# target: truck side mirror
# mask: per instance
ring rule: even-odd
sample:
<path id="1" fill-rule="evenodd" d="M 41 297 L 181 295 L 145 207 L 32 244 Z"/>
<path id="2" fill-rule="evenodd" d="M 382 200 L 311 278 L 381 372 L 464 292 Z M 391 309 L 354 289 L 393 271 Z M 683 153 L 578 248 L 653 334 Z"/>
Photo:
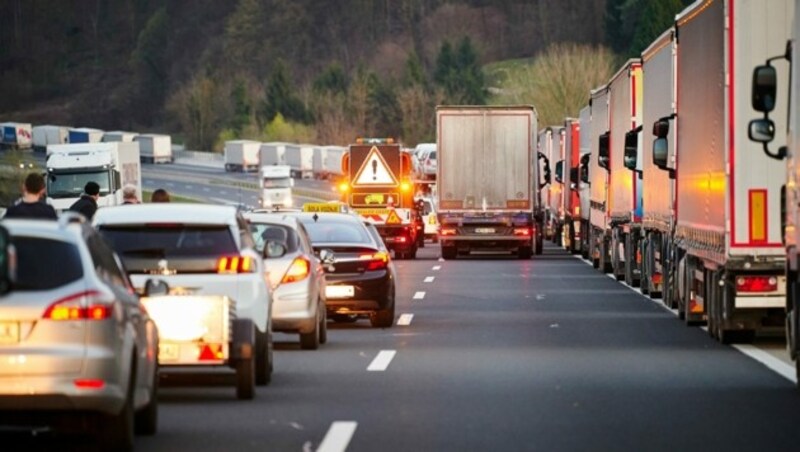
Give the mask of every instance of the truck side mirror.
<path id="1" fill-rule="evenodd" d="M 543 153 L 539 152 L 538 155 L 538 160 L 544 160 L 543 176 L 539 183 L 539 190 L 545 186 L 551 182 L 551 173 L 549 159 Z"/>
<path id="2" fill-rule="evenodd" d="M 638 134 L 639 128 L 626 132 L 624 146 L 624 156 L 623 161 L 625 168 L 635 171 L 637 166 L 638 152 Z"/>
<path id="3" fill-rule="evenodd" d="M 774 109 L 776 100 L 776 94 L 777 76 L 776 69 L 772 66 L 770 64 L 758 66 L 754 69 L 752 83 L 752 96 L 751 103 L 754 110 L 764 113 L 769 113 Z"/>
<path id="4" fill-rule="evenodd" d="M 0 226 L 0 295 L 7 293 L 11 290 L 12 284 L 15 278 L 16 270 L 16 258 L 13 245 L 11 243 L 8 231 L 5 227 Z"/>
<path id="5" fill-rule="evenodd" d="M 569 177 L 570 183 L 570 189 L 575 190 L 579 189 L 578 188 L 578 184 L 580 176 L 580 167 L 577 166 L 570 169 Z"/>
<path id="6" fill-rule="evenodd" d="M 607 132 L 599 136 L 598 153 L 598 165 L 610 172 L 609 162 L 610 164 L 609 145 L 610 138 L 610 134 L 611 133 Z"/>
<path id="7" fill-rule="evenodd" d="M 760 119 L 754 119 L 749 122 L 748 132 L 749 140 L 760 143 L 769 143 L 774 139 L 775 133 L 775 126 L 773 121 L 768 118 L 764 118 Z"/>
<path id="8" fill-rule="evenodd" d="M 656 138 L 653 143 L 653 161 L 656 166 L 660 169 L 665 170 L 670 170 L 667 166 L 668 162 L 668 142 L 667 138 Z"/>
<path id="9" fill-rule="evenodd" d="M 590 154 L 585 154 L 581 157 L 580 164 L 580 173 L 579 178 L 582 183 L 586 184 L 590 184 L 589 173 Z"/>
<path id="10" fill-rule="evenodd" d="M 563 178 L 564 162 L 565 161 L 561 160 L 556 163 L 555 170 L 555 178 L 556 182 L 563 184 Z"/>
<path id="11" fill-rule="evenodd" d="M 113 189 L 110 191 L 115 192 L 121 188 L 121 179 L 120 172 L 116 170 L 112 171 L 112 180 L 113 178 L 112 185 Z"/>

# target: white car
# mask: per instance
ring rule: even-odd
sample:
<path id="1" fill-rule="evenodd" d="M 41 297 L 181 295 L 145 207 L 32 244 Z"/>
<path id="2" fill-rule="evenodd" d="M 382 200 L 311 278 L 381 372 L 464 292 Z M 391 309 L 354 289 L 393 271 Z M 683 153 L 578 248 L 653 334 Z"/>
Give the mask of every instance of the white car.
<path id="1" fill-rule="evenodd" d="M 232 301 L 231 325 L 232 333 L 223 337 L 232 337 L 231 346 L 219 339 L 219 348 L 209 352 L 201 346 L 208 341 L 202 337 L 193 338 L 197 343 L 198 365 L 203 365 L 203 357 L 209 357 L 207 365 L 220 365 L 229 348 L 233 348 L 228 365 L 235 368 L 237 373 L 237 396 L 241 399 L 252 399 L 254 390 L 247 373 L 254 374 L 255 385 L 265 385 L 270 382 L 272 370 L 271 295 L 261 255 L 256 251 L 253 237 L 246 222 L 233 206 L 167 203 L 122 206 L 99 209 L 94 218 L 94 224 L 120 256 L 135 286 L 140 288 L 151 275 L 159 275 L 171 288 L 170 295 L 184 300 L 196 297 L 207 301 L 222 297 Z M 162 349 L 159 354 L 162 371 L 170 371 L 174 363 L 161 359 L 166 350 Z M 183 365 L 186 357 L 181 353 L 180 357 L 168 355 Z M 197 316 L 198 312 L 188 312 L 185 317 Z M 247 366 L 248 361 L 254 365 L 254 371 Z"/>
<path id="2" fill-rule="evenodd" d="M 439 226 L 435 204 L 432 198 L 425 197 L 420 199 L 422 203 L 422 209 L 421 214 L 424 225 L 424 236 L 426 239 L 430 239 L 435 243 L 438 239 Z"/>

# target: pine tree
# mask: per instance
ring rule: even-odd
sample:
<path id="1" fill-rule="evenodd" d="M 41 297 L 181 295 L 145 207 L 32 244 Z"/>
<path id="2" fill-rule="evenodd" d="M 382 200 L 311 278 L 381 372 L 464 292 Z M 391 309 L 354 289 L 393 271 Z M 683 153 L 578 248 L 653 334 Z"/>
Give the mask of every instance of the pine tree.
<path id="1" fill-rule="evenodd" d="M 638 55 L 653 42 L 656 38 L 673 24 L 675 15 L 683 9 L 684 5 L 682 0 L 644 0 L 643 8 L 633 35 L 628 53 L 631 55 Z"/>
<path id="2" fill-rule="evenodd" d="M 303 104 L 295 95 L 289 72 L 286 66 L 282 61 L 278 60 L 275 65 L 270 75 L 268 82 L 264 107 L 264 111 L 265 119 L 269 122 L 273 120 L 278 113 L 281 113 L 287 120 L 301 122 L 308 122 L 309 116 Z"/>

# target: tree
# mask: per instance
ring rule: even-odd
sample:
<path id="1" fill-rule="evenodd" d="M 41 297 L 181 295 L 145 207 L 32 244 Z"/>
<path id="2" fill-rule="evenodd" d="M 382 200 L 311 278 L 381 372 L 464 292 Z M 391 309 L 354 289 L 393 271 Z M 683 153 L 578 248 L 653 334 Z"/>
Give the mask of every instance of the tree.
<path id="1" fill-rule="evenodd" d="M 312 86 L 314 93 L 322 93 L 345 94 L 347 91 L 349 81 L 342 67 L 338 62 L 332 63 L 315 78 Z"/>
<path id="2" fill-rule="evenodd" d="M 235 68 L 253 71 L 255 75 L 259 74 L 265 59 L 263 41 L 265 40 L 267 19 L 262 0 L 239 0 L 235 10 L 225 22 L 224 51 L 226 61 Z"/>
<path id="3" fill-rule="evenodd" d="M 131 63 L 135 72 L 134 90 L 135 94 L 131 100 L 133 106 L 131 114 L 146 123 L 152 123 L 153 111 L 159 111 L 163 106 L 168 80 L 166 71 L 167 65 L 166 50 L 168 38 L 169 19 L 165 8 L 163 7 L 150 17 L 142 31 L 138 36 L 137 45 L 131 56 Z"/>
<path id="4" fill-rule="evenodd" d="M 264 113 L 266 121 L 272 121 L 279 112 L 286 118 L 292 121 L 305 122 L 309 121 L 309 116 L 304 105 L 296 96 L 289 72 L 285 64 L 280 59 L 276 63 L 270 75 L 267 87 L 265 103 L 264 104 Z"/>
<path id="5" fill-rule="evenodd" d="M 684 5 L 683 0 L 644 0 L 643 9 L 635 30 L 628 53 L 630 55 L 639 55 L 645 49 L 660 35 L 673 24 L 675 15 L 683 9 Z"/>
<path id="6" fill-rule="evenodd" d="M 447 103 L 480 105 L 485 104 L 487 98 L 486 81 L 478 61 L 477 54 L 469 38 L 465 37 L 460 41 L 457 51 L 453 51 L 451 44 L 447 41 L 443 41 L 437 60 L 434 76 L 435 82 L 444 89 Z"/>
<path id="7" fill-rule="evenodd" d="M 535 59 L 533 63 L 511 72 L 499 90 L 499 94 L 492 99 L 493 104 L 532 104 L 538 109 L 540 125 L 555 125 L 563 123 L 565 117 L 577 117 L 580 109 L 587 105 L 590 90 L 607 82 L 614 70 L 614 56 L 608 49 L 576 44 L 554 44 Z"/>
<path id="8" fill-rule="evenodd" d="M 214 150 L 216 139 L 221 128 L 222 120 L 229 115 L 224 101 L 226 97 L 221 94 L 217 84 L 213 79 L 206 75 L 198 75 L 174 94 L 168 104 L 168 110 L 178 118 L 179 123 L 187 138 L 187 144 L 190 149 L 207 150 Z"/>

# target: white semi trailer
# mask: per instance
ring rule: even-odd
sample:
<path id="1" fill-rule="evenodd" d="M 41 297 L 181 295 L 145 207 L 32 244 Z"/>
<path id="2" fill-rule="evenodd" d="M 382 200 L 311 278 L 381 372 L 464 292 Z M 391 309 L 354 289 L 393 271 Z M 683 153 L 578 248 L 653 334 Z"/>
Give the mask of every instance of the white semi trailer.
<path id="1" fill-rule="evenodd" d="M 592 258 L 591 229 L 590 215 L 591 211 L 591 180 L 590 176 L 592 124 L 591 117 L 591 106 L 587 105 L 579 112 L 579 152 L 580 152 L 578 177 L 579 211 L 580 231 L 581 229 L 580 242 L 580 250 L 581 256 L 585 259 Z"/>
<path id="2" fill-rule="evenodd" d="M 591 152 L 589 167 L 590 181 L 590 236 L 589 241 L 591 258 L 594 267 L 606 273 L 612 272 L 611 249 L 611 233 L 608 212 L 609 159 L 608 150 L 609 133 L 608 90 L 607 85 L 594 89 L 590 94 L 591 128 L 589 139 Z"/>

